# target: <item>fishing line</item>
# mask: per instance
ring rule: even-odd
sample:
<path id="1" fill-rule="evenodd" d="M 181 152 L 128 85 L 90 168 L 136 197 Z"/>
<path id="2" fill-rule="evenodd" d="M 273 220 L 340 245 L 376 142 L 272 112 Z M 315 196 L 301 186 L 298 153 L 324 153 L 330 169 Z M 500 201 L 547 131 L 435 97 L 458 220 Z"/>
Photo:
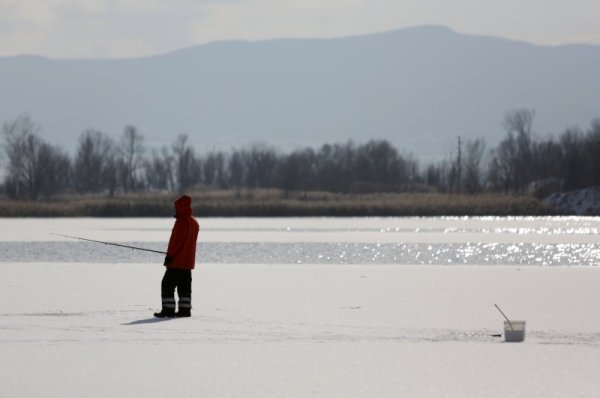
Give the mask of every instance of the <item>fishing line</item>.
<path id="1" fill-rule="evenodd" d="M 109 245 L 137 250 L 151 252 L 166 255 L 167 253 L 166 252 L 149 249 L 126 245 L 109 242 L 102 241 L 67 235 L 52 233 L 52 235 L 64 237 L 72 239 L 75 239 L 84 241 Z"/>

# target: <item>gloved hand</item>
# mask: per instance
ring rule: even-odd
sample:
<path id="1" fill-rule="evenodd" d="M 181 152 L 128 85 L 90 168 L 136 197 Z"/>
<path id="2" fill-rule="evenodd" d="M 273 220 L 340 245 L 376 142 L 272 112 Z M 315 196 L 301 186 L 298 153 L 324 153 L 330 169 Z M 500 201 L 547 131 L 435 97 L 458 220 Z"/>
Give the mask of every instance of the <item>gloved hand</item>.
<path id="1" fill-rule="evenodd" d="M 164 263 L 164 264 L 162 265 L 167 266 L 171 265 L 173 261 L 171 257 L 167 255 L 165 258 Z"/>

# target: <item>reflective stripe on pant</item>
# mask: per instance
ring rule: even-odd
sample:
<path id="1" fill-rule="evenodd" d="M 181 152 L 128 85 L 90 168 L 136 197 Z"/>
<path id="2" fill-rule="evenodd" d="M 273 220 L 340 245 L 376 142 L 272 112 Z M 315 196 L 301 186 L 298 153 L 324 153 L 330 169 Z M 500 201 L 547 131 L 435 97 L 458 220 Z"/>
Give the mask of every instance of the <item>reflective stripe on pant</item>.
<path id="1" fill-rule="evenodd" d="M 191 309 L 191 298 L 189 297 L 180 297 L 179 300 L 178 305 L 179 309 Z"/>
<path id="2" fill-rule="evenodd" d="M 165 308 L 174 309 L 176 308 L 175 303 L 175 299 L 173 298 L 164 298 L 163 296 L 162 301 L 162 307 Z"/>

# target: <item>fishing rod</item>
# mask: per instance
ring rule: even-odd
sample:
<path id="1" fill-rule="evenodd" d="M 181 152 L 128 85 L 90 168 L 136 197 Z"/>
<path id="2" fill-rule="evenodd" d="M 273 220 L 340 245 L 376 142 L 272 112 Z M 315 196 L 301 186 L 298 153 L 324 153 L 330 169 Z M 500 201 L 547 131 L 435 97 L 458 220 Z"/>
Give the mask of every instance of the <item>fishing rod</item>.
<path id="1" fill-rule="evenodd" d="M 52 233 L 52 235 L 58 236 L 85 241 L 102 244 L 115 246 L 132 249 L 134 250 L 138 250 L 156 253 L 165 255 L 167 254 L 166 252 L 149 249 L 132 246 L 120 244 L 89 239 L 85 238 L 66 235 L 60 234 Z"/>

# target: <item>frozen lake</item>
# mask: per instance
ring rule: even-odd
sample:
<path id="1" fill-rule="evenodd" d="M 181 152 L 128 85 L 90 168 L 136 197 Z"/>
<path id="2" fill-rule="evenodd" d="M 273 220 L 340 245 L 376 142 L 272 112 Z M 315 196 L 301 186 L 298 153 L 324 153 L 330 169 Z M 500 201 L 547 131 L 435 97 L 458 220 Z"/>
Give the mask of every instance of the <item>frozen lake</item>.
<path id="1" fill-rule="evenodd" d="M 165 250 L 174 219 L 0 219 L 0 397 L 233 397 L 455 397 L 466 398 L 597 397 L 600 385 L 600 315 L 599 218 L 568 217 L 564 218 L 483 218 L 364 218 L 200 219 L 197 267 L 193 274 L 192 317 L 184 319 L 156 319 L 151 314 L 160 308 L 161 255 L 72 240 L 51 234 L 62 234 Z M 512 320 L 526 320 L 526 337 L 523 343 L 504 343 L 502 336 L 504 320 L 493 305 L 498 304 Z"/>
<path id="2" fill-rule="evenodd" d="M 453 265 L 598 265 L 600 246 L 598 239 L 600 228 L 600 217 L 440 217 L 436 218 L 242 218 L 202 219 L 198 246 L 198 263 L 225 264 L 374 264 Z M 53 234 L 73 235 L 96 240 L 115 242 L 162 251 L 166 247 L 173 221 L 168 218 L 134 219 L 4 219 L 0 220 L 0 258 L 13 262 L 49 262 L 138 263 L 161 262 L 160 255 L 68 239 Z"/>

